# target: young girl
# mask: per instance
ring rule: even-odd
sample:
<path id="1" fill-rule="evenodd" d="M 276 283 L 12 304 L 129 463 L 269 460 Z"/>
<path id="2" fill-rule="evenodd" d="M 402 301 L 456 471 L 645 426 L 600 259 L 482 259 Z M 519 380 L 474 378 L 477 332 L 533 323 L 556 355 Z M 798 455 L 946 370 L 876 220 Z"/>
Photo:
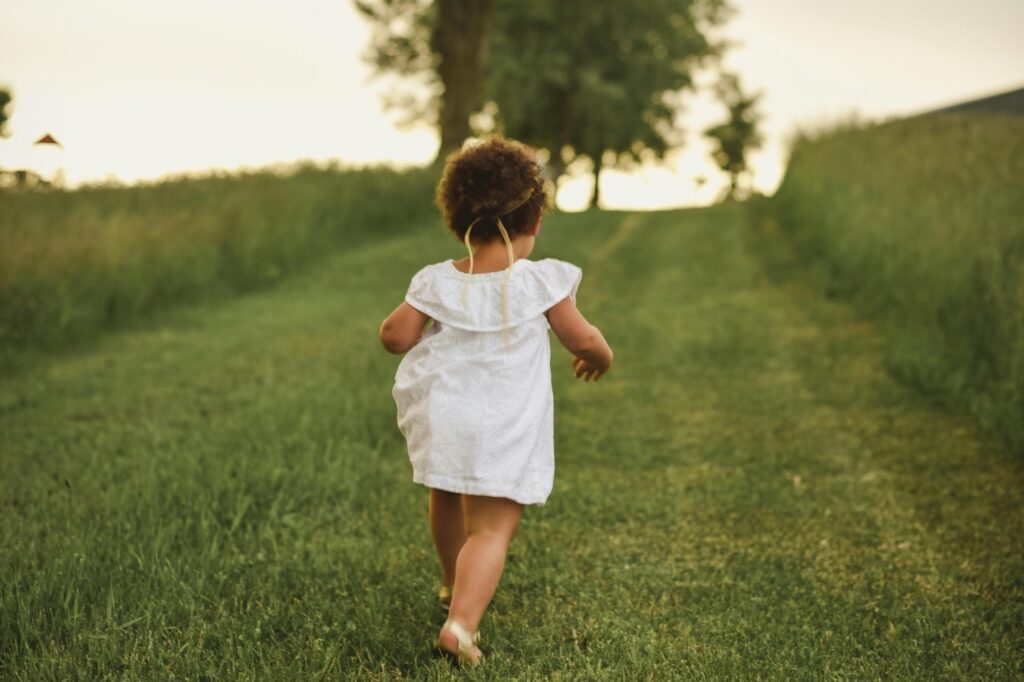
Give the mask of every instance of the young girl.
<path id="1" fill-rule="evenodd" d="M 390 353 L 406 354 L 398 366 L 393 392 L 399 427 L 407 442 L 414 480 L 429 489 L 429 523 L 444 577 L 439 597 L 449 613 L 435 643 L 435 649 L 471 666 L 480 662 L 477 627 L 496 590 L 524 505 L 545 503 L 553 485 L 554 459 L 549 327 L 572 354 L 575 377 L 598 380 L 610 368 L 613 353 L 600 331 L 585 319 L 574 304 L 582 273 L 578 267 L 557 259 L 528 260 L 549 200 L 539 167 L 528 147 L 496 137 L 449 155 L 437 192 L 437 203 L 450 230 L 467 246 L 469 257 L 427 265 L 414 275 L 404 302 L 389 315 L 380 328 L 381 342 Z"/>

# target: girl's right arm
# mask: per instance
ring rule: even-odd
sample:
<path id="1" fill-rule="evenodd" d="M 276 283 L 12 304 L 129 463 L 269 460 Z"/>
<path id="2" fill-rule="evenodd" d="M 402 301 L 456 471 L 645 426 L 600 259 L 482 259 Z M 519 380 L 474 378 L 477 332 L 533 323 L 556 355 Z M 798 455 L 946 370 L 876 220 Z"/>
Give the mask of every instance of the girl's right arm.
<path id="1" fill-rule="evenodd" d="M 417 343 L 427 322 L 430 318 L 425 314 L 404 301 L 385 319 L 380 328 L 379 333 L 380 339 L 385 349 L 394 354 L 401 354 L 406 352 Z"/>
<path id="2" fill-rule="evenodd" d="M 610 368 L 613 358 L 612 350 L 598 328 L 587 321 L 574 304 L 571 297 L 567 297 L 545 312 L 548 320 L 558 339 L 567 350 L 574 355 L 573 366 L 577 377 L 584 376 L 587 381 L 592 377 L 596 380 Z"/>

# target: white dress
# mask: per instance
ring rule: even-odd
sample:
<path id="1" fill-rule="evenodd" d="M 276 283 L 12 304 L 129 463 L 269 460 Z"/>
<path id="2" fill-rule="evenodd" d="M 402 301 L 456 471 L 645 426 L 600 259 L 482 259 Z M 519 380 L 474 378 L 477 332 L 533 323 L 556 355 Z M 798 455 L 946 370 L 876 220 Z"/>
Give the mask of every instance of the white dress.
<path id="1" fill-rule="evenodd" d="M 513 262 L 507 293 L 508 349 L 503 332 L 502 289 L 505 271 L 469 275 L 457 270 L 452 259 L 424 267 L 413 278 L 404 301 L 433 319 L 417 343 L 399 363 L 392 395 L 396 401 L 398 426 L 406 439 L 415 482 L 446 491 L 508 498 L 524 504 L 544 504 L 552 489 L 554 474 L 553 394 L 551 385 L 549 328 L 544 312 L 569 295 L 574 302 L 582 274 L 580 267 L 551 258 L 534 261 L 522 259 Z"/>

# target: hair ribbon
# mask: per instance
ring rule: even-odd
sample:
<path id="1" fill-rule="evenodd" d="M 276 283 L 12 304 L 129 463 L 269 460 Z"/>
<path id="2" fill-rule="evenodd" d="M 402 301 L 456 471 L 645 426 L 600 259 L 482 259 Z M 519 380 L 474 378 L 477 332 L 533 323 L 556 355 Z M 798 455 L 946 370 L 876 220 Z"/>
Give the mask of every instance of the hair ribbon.
<path id="1" fill-rule="evenodd" d="M 503 336 L 506 352 L 511 349 L 508 320 L 508 286 L 514 260 L 513 247 L 509 236 L 500 216 L 510 213 L 526 203 L 535 191 L 535 187 L 531 187 L 526 191 L 503 208 L 494 219 L 505 243 L 508 257 L 508 263 L 503 280 L 502 293 L 502 324 Z M 473 220 L 464 234 L 464 242 L 469 254 L 469 270 L 468 275 L 472 275 L 474 267 L 474 255 L 470 240 L 470 232 L 478 222 L 491 216 L 482 215 Z M 462 307 L 466 309 L 468 286 L 471 280 L 467 278 L 464 283 L 462 294 Z"/>

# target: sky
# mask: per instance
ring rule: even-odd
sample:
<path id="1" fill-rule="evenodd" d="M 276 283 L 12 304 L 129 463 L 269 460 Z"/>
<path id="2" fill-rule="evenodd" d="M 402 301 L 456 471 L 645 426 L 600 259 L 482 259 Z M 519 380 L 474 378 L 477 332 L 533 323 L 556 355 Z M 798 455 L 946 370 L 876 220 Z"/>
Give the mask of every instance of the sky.
<path id="1" fill-rule="evenodd" d="M 416 165 L 428 163 L 436 153 L 438 133 L 426 125 L 401 130 L 380 103 L 387 84 L 373 79 L 362 57 L 370 31 L 347 0 L 97 0 L 0 0 L 0 83 L 13 91 L 8 138 L 0 141 L 0 168 L 33 168 L 48 176 L 60 168 L 69 187 L 100 180 L 147 181 L 171 174 L 244 169 L 303 160 Z M 723 65 L 739 74 L 746 89 L 762 92 L 764 147 L 750 156 L 754 188 L 771 194 L 785 171 L 786 141 L 797 126 L 818 126 L 852 114 L 875 119 L 908 114 L 1024 86 L 1024 0 L 862 0 L 856 3 L 833 0 L 732 0 L 736 12 L 721 33 L 734 43 Z M 657 208 L 711 203 L 727 181 L 710 159 L 710 145 L 700 132 L 725 116 L 710 91 L 713 73 L 698 74 L 698 91 L 687 96 L 678 123 L 687 131 L 686 144 L 659 165 L 648 164 L 630 173 L 608 171 L 602 175 L 602 201 L 607 208 Z M 585 207 L 592 187 L 591 179 L 583 175 L 564 184 L 558 202 L 565 211 Z M 63 144 L 62 149 L 33 146 L 33 142 L 47 132 Z"/>

